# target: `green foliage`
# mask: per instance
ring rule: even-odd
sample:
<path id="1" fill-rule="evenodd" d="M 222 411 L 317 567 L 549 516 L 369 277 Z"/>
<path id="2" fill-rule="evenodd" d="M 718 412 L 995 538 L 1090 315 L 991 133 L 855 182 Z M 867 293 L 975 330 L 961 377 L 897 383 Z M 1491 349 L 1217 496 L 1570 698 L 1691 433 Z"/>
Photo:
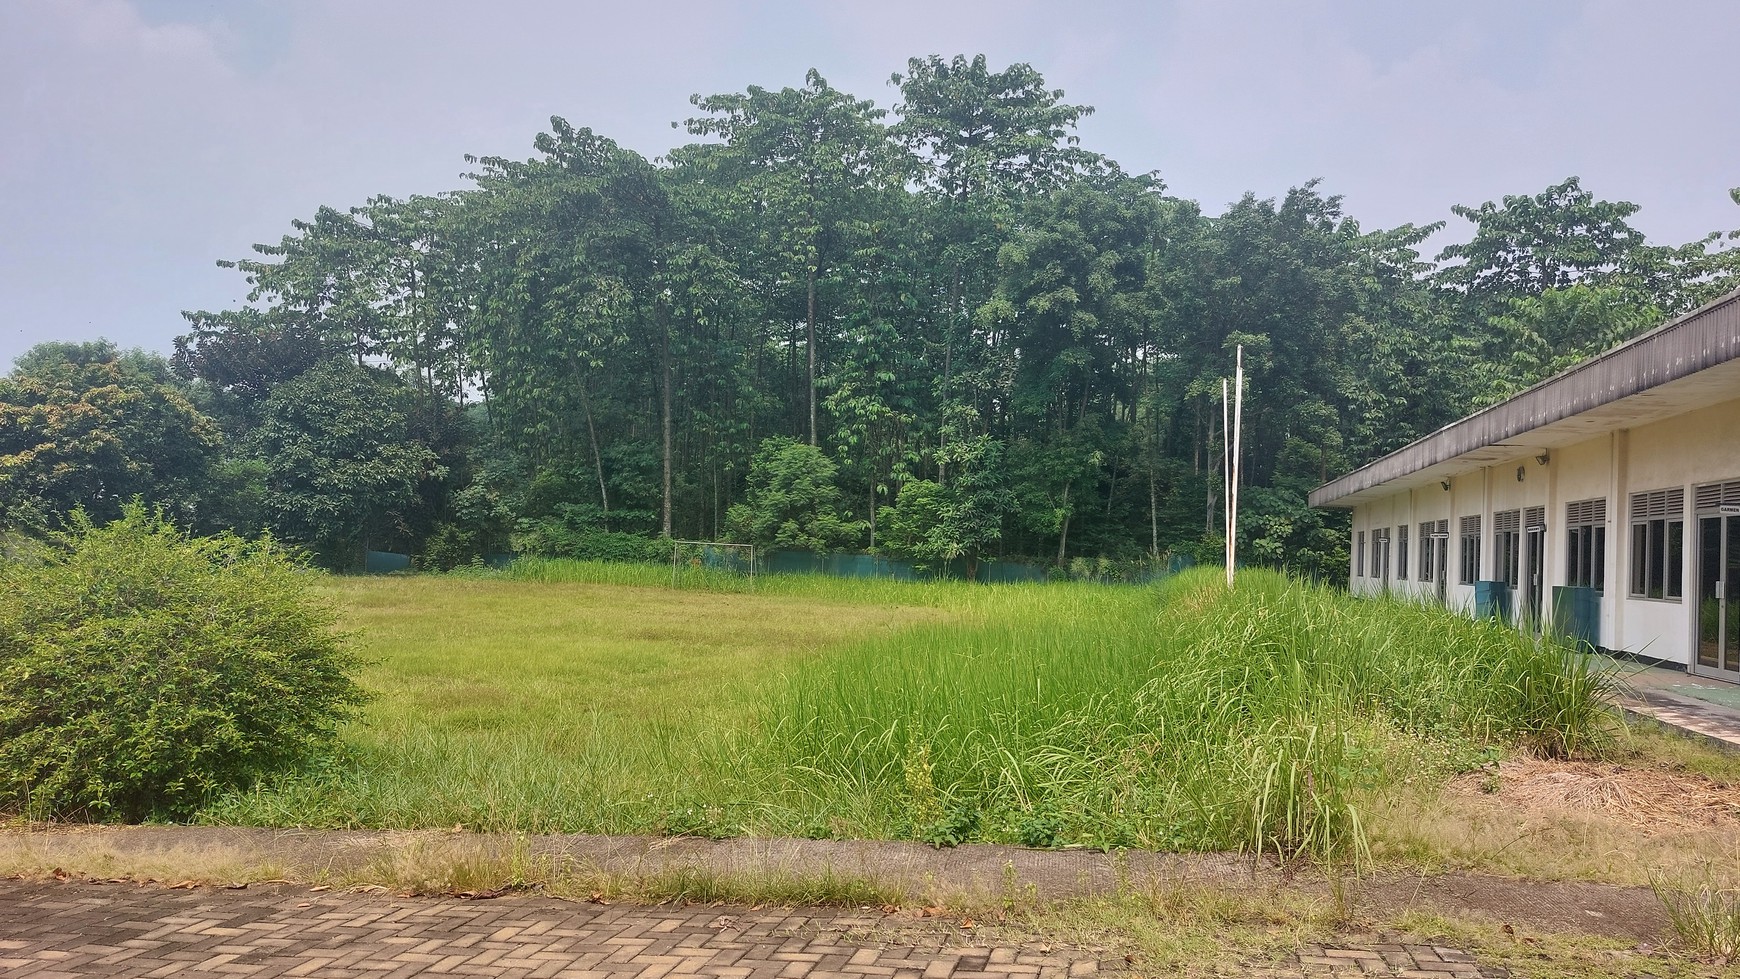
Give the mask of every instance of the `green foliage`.
<path id="1" fill-rule="evenodd" d="M 824 552 L 859 542 L 868 524 L 853 519 L 843 511 L 840 491 L 835 484 L 836 466 L 819 449 L 784 437 L 765 439 L 750 468 L 746 502 L 732 506 L 726 524 L 733 541 L 765 547 Z"/>
<path id="2" fill-rule="evenodd" d="M 205 472 L 220 438 L 216 427 L 173 385 L 163 358 L 137 351 L 121 351 L 105 340 L 88 343 L 44 343 L 25 353 L 12 373 L 0 381 L 0 526 L 52 522 L 53 518 L 81 507 L 100 519 L 117 516 L 124 501 L 136 496 L 176 507 L 184 516 L 193 517 L 198 497 L 209 493 Z"/>
<path id="3" fill-rule="evenodd" d="M 956 504 L 952 494 L 934 482 L 926 480 L 913 480 L 901 486 L 895 506 L 883 507 L 878 513 L 879 544 L 887 553 L 921 562 L 943 562 L 959 556 L 960 549 L 947 524 Z"/>
<path id="4" fill-rule="evenodd" d="M 0 563 L 0 807 L 36 818 L 67 816 L 130 819 L 184 817 L 216 793 L 237 789 L 325 756 L 336 748 L 336 728 L 364 698 L 349 674 L 358 663 L 333 629 L 334 615 L 310 597 L 305 573 L 271 538 L 188 537 L 136 501 L 106 526 L 75 512 L 71 529 L 53 536 L 35 560 Z"/>
<path id="5" fill-rule="evenodd" d="M 435 451 L 413 437 L 401 386 L 389 375 L 341 361 L 329 361 L 276 388 L 266 402 L 261 425 L 251 438 L 251 450 L 266 466 L 266 507 L 273 530 L 284 538 L 308 545 L 327 566 L 342 569 L 358 565 L 365 547 L 384 549 L 400 535 L 411 511 L 420 503 L 419 490 L 424 482 L 444 475 Z"/>

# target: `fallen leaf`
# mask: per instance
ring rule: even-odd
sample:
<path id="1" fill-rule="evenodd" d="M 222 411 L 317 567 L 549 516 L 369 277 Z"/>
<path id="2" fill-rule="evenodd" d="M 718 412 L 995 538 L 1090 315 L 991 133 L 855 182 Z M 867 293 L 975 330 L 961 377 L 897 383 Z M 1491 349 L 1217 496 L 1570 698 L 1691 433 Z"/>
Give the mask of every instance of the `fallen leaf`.
<path id="1" fill-rule="evenodd" d="M 317 886 L 310 889 L 312 893 L 318 893 L 328 891 L 331 889 L 329 885 L 320 885 L 322 886 Z"/>
<path id="2" fill-rule="evenodd" d="M 892 904 L 883 904 L 880 909 L 884 914 L 893 914 L 899 911 L 898 905 Z"/>

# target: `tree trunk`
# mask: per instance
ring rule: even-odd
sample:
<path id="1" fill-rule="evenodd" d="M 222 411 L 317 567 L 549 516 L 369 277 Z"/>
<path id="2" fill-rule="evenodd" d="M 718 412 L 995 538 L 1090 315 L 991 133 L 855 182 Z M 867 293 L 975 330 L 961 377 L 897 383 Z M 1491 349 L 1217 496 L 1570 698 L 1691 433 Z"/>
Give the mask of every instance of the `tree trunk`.
<path id="1" fill-rule="evenodd" d="M 1158 519 L 1157 515 L 1158 497 L 1157 479 L 1151 469 L 1150 474 L 1150 512 L 1151 534 L 1151 557 L 1157 561 L 1161 552 L 1158 546 Z"/>
<path id="2" fill-rule="evenodd" d="M 609 512 L 608 495 L 604 471 L 602 466 L 601 451 L 589 399 L 588 384 L 582 383 L 580 387 L 583 408 L 600 492 L 602 509 L 605 517 L 606 530 L 610 529 L 608 518 Z"/>
<path id="3" fill-rule="evenodd" d="M 816 382 L 817 360 L 816 333 L 816 294 L 815 271 L 813 267 L 807 269 L 807 310 L 808 372 L 807 376 L 808 390 L 809 444 L 813 447 L 818 444 L 817 426 Z"/>
<path id="4" fill-rule="evenodd" d="M 1064 567 L 1066 554 L 1068 532 L 1072 514 L 1069 510 L 1069 496 L 1071 484 L 1067 482 L 1063 491 L 1062 500 L 1065 511 L 1061 528 L 1057 560 L 1057 566 L 1060 568 Z"/>

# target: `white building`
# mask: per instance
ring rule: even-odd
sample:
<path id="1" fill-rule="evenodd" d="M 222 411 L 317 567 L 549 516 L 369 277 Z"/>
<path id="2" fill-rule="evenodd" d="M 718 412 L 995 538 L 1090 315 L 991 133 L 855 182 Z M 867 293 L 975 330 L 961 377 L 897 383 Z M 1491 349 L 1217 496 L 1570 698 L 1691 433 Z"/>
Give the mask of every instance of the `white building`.
<path id="1" fill-rule="evenodd" d="M 1434 597 L 1470 611 L 1508 613 L 1522 625 L 1546 621 L 1599 646 L 1686 667 L 1700 675 L 1740 682 L 1740 297 L 1737 291 L 1314 490 L 1311 504 L 1353 510 L 1351 586 L 1356 593 L 1395 592 Z"/>

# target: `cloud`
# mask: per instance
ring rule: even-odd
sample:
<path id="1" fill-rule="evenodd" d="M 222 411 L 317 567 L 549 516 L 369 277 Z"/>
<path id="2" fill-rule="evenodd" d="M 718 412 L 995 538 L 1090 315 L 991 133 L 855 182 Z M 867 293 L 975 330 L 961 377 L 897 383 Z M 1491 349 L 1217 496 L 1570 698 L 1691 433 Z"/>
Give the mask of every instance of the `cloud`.
<path id="1" fill-rule="evenodd" d="M 1317 175 L 1368 228 L 1449 217 L 1449 205 L 1536 191 L 1572 173 L 1600 195 L 1643 204 L 1638 224 L 1657 240 L 1677 242 L 1740 221 L 1725 189 L 1740 183 L 1740 115 L 1727 48 L 1740 32 L 1740 6 L 1719 0 L 1645 6 L 1613 0 L 1425 4 L 1231 0 L 1054 3 L 838 2 L 463 3 L 411 0 L 194 3 L 188 0 L 9 0 L 0 10 L 0 286 L 0 360 L 41 339 L 102 335 L 164 349 L 181 326 L 179 309 L 229 306 L 243 291 L 239 276 L 211 265 L 281 233 L 319 205 L 459 188 L 463 153 L 529 156 L 531 137 L 556 113 L 654 156 L 687 138 L 669 124 L 689 114 L 688 95 L 797 83 L 812 65 L 838 87 L 887 107 L 898 100 L 886 79 L 913 55 L 985 52 L 996 65 L 1025 60 L 1097 113 L 1083 122 L 1084 143 L 1137 171 L 1159 169 L 1173 191 L 1216 210 L 1249 189 L 1268 197 Z"/>

